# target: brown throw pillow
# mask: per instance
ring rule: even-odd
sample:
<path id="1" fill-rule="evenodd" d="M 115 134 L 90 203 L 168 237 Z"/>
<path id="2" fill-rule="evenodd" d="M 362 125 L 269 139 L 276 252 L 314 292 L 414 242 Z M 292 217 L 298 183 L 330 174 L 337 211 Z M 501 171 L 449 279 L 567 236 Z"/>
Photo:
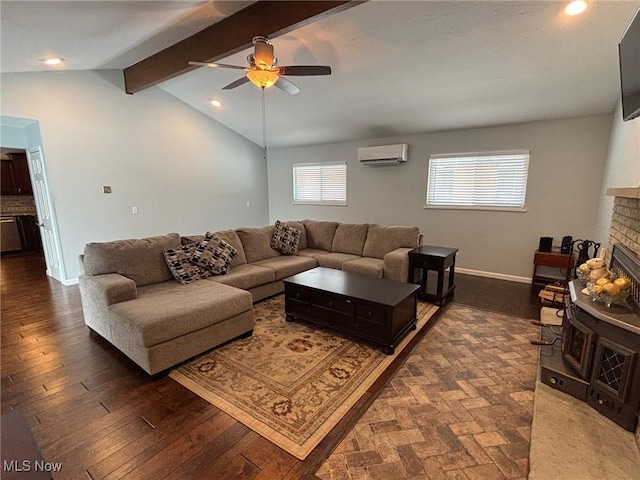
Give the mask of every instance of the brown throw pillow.
<path id="1" fill-rule="evenodd" d="M 270 247 L 285 255 L 297 255 L 301 234 L 301 231 L 293 227 L 291 227 L 279 221 L 276 221 L 274 231 L 271 240 Z"/>
<path id="2" fill-rule="evenodd" d="M 218 275 L 227 273 L 230 265 L 238 253 L 237 249 L 211 232 L 207 232 L 203 241 L 197 243 L 194 252 L 190 259 L 191 262 L 210 271 L 212 273 Z"/>
<path id="3" fill-rule="evenodd" d="M 182 284 L 186 284 L 212 276 L 211 272 L 197 265 L 193 264 L 190 260 L 196 248 L 196 244 L 191 244 L 172 249 L 167 249 L 163 251 L 166 262 L 174 278 Z"/>

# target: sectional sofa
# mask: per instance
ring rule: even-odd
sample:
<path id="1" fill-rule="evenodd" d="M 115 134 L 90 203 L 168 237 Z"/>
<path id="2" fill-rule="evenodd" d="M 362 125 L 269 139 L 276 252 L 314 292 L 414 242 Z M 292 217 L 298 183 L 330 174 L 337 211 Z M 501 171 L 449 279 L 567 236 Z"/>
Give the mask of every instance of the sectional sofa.
<path id="1" fill-rule="evenodd" d="M 284 291 L 282 279 L 317 266 L 327 267 L 400 281 L 408 281 L 408 252 L 419 245 L 421 237 L 418 228 L 303 220 L 282 223 L 300 231 L 297 254 L 285 255 L 270 246 L 275 227 L 245 228 L 215 232 L 216 236 L 235 248 L 237 252 L 226 273 L 183 285 L 175 280 L 165 260 L 164 252 L 185 245 L 201 242 L 205 236 L 197 235 L 181 236 L 176 233 L 156 237 L 87 244 L 80 260 L 82 273 L 79 280 L 85 322 L 89 328 L 109 341 L 149 374 L 156 374 L 196 355 L 237 337 L 251 335 L 254 323 L 252 303 Z"/>

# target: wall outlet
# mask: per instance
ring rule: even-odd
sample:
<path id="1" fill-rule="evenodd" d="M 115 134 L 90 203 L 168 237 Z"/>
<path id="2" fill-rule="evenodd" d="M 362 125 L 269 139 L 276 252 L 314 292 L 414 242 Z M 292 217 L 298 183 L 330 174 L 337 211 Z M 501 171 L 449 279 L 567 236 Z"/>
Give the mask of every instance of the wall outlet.
<path id="1" fill-rule="evenodd" d="M 136 206 L 132 206 L 132 214 L 134 214 L 134 215 L 138 214 L 138 207 Z"/>
<path id="2" fill-rule="evenodd" d="M 103 186 L 102 189 L 103 193 L 106 194 L 110 194 L 112 193 L 111 186 Z"/>

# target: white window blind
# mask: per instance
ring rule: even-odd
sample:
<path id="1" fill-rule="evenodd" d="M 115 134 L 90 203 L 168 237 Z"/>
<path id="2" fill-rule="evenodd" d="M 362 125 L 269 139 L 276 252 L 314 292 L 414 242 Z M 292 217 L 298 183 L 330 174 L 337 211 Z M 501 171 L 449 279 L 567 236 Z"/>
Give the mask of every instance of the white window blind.
<path id="1" fill-rule="evenodd" d="M 336 205 L 346 205 L 347 198 L 346 193 L 347 169 L 346 163 L 338 164 L 297 164 L 293 165 L 293 189 L 294 203 Z"/>
<path id="2" fill-rule="evenodd" d="M 524 209 L 528 172 L 529 152 L 507 152 L 430 156 L 427 185 L 427 206 L 470 208 L 477 208 Z"/>

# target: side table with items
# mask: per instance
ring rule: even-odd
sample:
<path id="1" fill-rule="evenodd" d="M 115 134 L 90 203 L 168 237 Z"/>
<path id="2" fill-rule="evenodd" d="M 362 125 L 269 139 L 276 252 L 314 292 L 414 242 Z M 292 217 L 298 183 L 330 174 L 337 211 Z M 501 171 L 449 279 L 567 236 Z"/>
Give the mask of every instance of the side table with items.
<path id="1" fill-rule="evenodd" d="M 536 249 L 533 260 L 534 268 L 532 278 L 532 287 L 536 285 L 543 285 L 560 281 L 564 282 L 564 286 L 568 285 L 575 262 L 575 257 L 569 253 L 563 253 L 556 251 L 542 252 Z M 539 267 L 545 267 L 558 268 L 562 273 L 558 276 L 545 275 L 539 272 Z"/>
<path id="2" fill-rule="evenodd" d="M 435 305 L 441 306 L 453 295 L 455 288 L 455 259 L 458 249 L 454 248 L 434 246 L 421 246 L 408 252 L 409 258 L 409 281 L 413 283 L 418 283 L 416 277 L 416 269 L 420 270 L 421 275 L 420 282 L 421 287 L 417 294 L 421 298 L 435 303 Z M 428 271 L 433 271 L 437 272 L 437 283 L 435 293 L 429 291 L 428 286 Z M 445 275 L 448 269 L 448 283 L 445 290 Z"/>

